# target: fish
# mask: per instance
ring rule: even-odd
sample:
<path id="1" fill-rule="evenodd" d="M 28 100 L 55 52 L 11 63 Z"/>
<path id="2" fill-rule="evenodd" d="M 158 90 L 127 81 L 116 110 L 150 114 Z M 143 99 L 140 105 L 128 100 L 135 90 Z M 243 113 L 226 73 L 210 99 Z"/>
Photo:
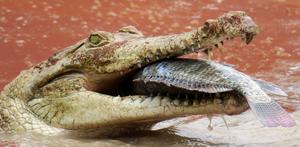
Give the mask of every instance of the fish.
<path id="1" fill-rule="evenodd" d="M 206 94 L 229 93 L 235 92 L 243 96 L 240 98 L 245 98 L 251 110 L 262 124 L 267 127 L 275 127 L 279 126 L 286 127 L 293 127 L 296 123 L 292 117 L 272 98 L 273 95 L 286 97 L 288 95 L 276 85 L 260 80 L 253 78 L 248 75 L 237 70 L 232 65 L 222 64 L 215 61 L 200 59 L 187 59 L 177 58 L 175 59 L 164 60 L 145 67 L 134 76 L 133 81 L 134 85 L 140 85 L 133 88 L 133 89 L 138 92 L 150 93 L 159 91 L 161 93 L 180 93 L 180 91 L 187 92 L 197 92 Z M 153 82 L 157 86 L 153 88 Z M 160 88 L 160 86 L 165 87 L 169 88 Z M 141 84 L 145 83 L 142 87 Z M 151 82 L 152 84 L 146 84 Z M 177 90 L 172 90 L 174 88 Z"/>

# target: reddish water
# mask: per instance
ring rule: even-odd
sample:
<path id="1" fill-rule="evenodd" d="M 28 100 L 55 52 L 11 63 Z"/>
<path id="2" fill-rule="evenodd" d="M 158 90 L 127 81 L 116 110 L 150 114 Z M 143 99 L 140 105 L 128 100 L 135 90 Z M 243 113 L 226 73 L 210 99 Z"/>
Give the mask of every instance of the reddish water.
<path id="1" fill-rule="evenodd" d="M 250 0 L 246 1 L 236 0 L 193 0 L 189 1 L 179 0 L 170 1 L 164 0 L 138 1 L 130 0 L 126 1 L 98 0 L 90 1 L 68 0 L 64 1 L 54 0 L 46 0 L 42 1 L 36 0 L 19 1 L 15 0 L 8 1 L 0 0 L 0 89 L 15 77 L 17 76 L 20 71 L 47 58 L 56 51 L 72 44 L 88 35 L 91 31 L 98 30 L 114 31 L 123 26 L 130 25 L 134 25 L 147 35 L 159 35 L 164 34 L 177 33 L 190 30 L 201 25 L 207 18 L 214 18 L 225 12 L 232 10 L 239 10 L 246 11 L 257 23 L 261 27 L 261 32 L 250 45 L 241 44 L 239 40 L 231 42 L 225 42 L 225 47 L 220 50 L 215 50 L 213 59 L 233 64 L 239 69 L 254 76 L 265 79 L 280 85 L 290 94 L 289 99 L 280 99 L 280 103 L 292 111 L 300 109 L 300 89 L 300 0 Z M 149 145 L 156 139 L 142 137 L 136 143 Z M 182 138 L 177 138 L 169 137 L 170 140 L 174 139 L 176 143 L 183 145 L 188 145 L 191 140 L 182 142 Z M 183 129 L 183 133 L 179 133 L 180 136 L 191 137 L 192 133 L 188 131 L 194 129 Z M 197 137 L 205 141 L 202 136 Z M 203 127 L 198 124 L 198 128 Z M 157 142 L 163 142 L 162 139 Z"/>

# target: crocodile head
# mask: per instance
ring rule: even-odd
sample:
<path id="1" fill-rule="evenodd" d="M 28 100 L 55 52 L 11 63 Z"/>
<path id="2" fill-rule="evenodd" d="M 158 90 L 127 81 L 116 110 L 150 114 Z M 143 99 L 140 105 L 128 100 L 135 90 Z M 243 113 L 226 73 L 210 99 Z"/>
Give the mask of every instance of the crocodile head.
<path id="1" fill-rule="evenodd" d="M 202 51 L 210 49 L 224 40 L 240 37 L 248 44 L 258 32 L 258 26 L 243 12 L 228 12 L 214 20 L 207 20 L 204 25 L 192 31 L 179 34 L 150 37 L 145 36 L 135 28 L 131 26 L 125 27 L 114 33 L 101 31 L 92 33 L 85 39 L 72 46 L 65 49 L 57 53 L 45 61 L 20 74 L 16 79 L 6 86 L 2 94 L 14 101 L 21 101 L 17 109 L 26 109 L 34 119 L 28 119 L 26 123 L 35 124 L 31 121 L 38 121 L 49 126 L 71 130 L 77 130 L 81 131 L 98 129 L 103 131 L 109 128 L 115 128 L 123 127 L 134 124 L 148 124 L 174 117 L 185 115 L 215 113 L 236 114 L 244 111 L 247 107 L 247 102 L 236 99 L 226 102 L 226 105 L 220 105 L 217 103 L 205 103 L 201 105 L 178 103 L 174 104 L 171 98 L 167 96 L 157 96 L 135 95 L 131 93 L 125 92 L 128 85 L 123 83 L 137 70 L 151 63 L 197 51 Z M 13 119 L 6 120 L 6 125 L 23 118 L 22 113 Z M 24 130 L 42 130 L 43 126 L 38 129 L 24 125 Z M 14 130 L 14 126 L 5 125 L 11 130 Z"/>
<path id="2" fill-rule="evenodd" d="M 119 83 L 120 79 L 124 79 L 128 74 L 135 70 L 157 61 L 182 55 L 197 51 L 205 51 L 213 48 L 225 40 L 232 39 L 236 37 L 240 37 L 248 44 L 258 32 L 258 28 L 251 18 L 247 16 L 242 12 L 230 12 L 216 19 L 207 20 L 204 24 L 204 26 L 189 32 L 178 34 L 162 36 L 148 37 L 144 36 L 139 30 L 132 26 L 124 27 L 120 29 L 115 33 L 100 31 L 91 33 L 89 37 L 83 41 L 79 43 L 77 47 L 59 53 L 50 58 L 49 60 L 64 62 L 63 69 L 64 70 L 54 74 L 59 74 L 71 70 L 84 73 L 90 77 L 93 81 L 101 81 L 102 85 L 96 84 L 98 90 L 112 89 L 111 88 L 109 83 Z"/>

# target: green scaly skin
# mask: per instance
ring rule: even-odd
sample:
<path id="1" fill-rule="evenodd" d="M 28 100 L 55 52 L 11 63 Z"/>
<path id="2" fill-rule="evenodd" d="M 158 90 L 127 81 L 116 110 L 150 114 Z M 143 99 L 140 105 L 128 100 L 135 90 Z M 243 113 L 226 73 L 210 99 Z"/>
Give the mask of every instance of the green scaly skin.
<path id="1" fill-rule="evenodd" d="M 258 28 L 251 18 L 243 12 L 236 11 L 227 13 L 214 20 L 207 20 L 203 26 L 192 31 L 179 34 L 162 36 L 147 37 L 135 28 L 131 26 L 122 28 L 115 33 L 101 31 L 92 33 L 89 37 L 57 53 L 48 59 L 24 71 L 5 87 L 0 96 L 0 130 L 8 133 L 19 132 L 35 132 L 49 135 L 66 134 L 78 134 L 86 136 L 113 134 L 118 134 L 123 131 L 145 129 L 147 125 L 163 120 L 184 115 L 215 113 L 237 114 L 243 111 L 248 107 L 246 102 L 241 104 L 231 103 L 227 103 L 226 106 L 222 106 L 210 103 L 203 106 L 180 104 L 176 105 L 167 97 L 160 96 L 152 97 L 141 95 L 115 96 L 107 94 L 117 92 L 117 87 L 124 87 L 119 84 L 137 70 L 151 63 L 168 58 L 174 57 L 196 51 L 208 50 L 224 40 L 240 37 L 248 44 L 258 32 Z M 230 106 L 232 109 L 222 109 Z"/>

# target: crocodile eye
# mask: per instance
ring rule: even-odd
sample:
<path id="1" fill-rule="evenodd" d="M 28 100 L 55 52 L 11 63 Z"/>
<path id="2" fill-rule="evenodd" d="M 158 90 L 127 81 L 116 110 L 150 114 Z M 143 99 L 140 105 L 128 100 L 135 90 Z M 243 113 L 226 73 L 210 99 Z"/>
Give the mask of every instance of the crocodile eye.
<path id="1" fill-rule="evenodd" d="M 95 32 L 93 33 L 89 36 L 88 41 L 90 46 L 93 47 L 103 46 L 109 43 L 110 41 L 111 43 L 111 39 L 112 37 L 109 33 L 105 32 Z"/>
<path id="2" fill-rule="evenodd" d="M 127 26 L 125 27 L 124 27 L 118 30 L 118 32 L 127 33 L 132 34 L 143 35 L 142 32 L 139 31 L 136 27 L 132 26 Z"/>

